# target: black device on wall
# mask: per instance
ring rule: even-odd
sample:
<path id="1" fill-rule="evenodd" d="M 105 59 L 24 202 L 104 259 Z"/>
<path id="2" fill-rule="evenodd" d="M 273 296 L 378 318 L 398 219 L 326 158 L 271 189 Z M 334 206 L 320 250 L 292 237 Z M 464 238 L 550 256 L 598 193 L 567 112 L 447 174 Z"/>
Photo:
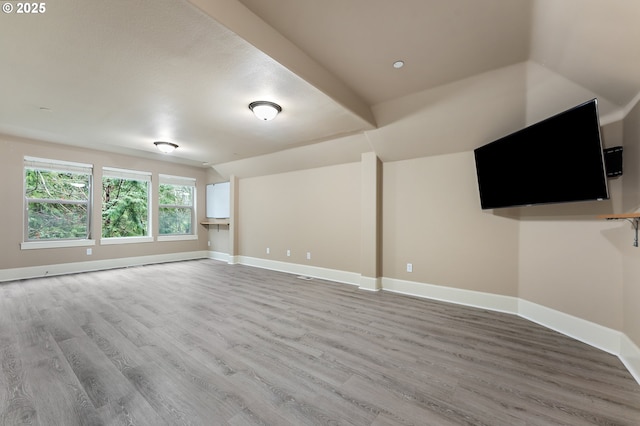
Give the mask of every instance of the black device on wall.
<path id="1" fill-rule="evenodd" d="M 604 149 L 604 153 L 605 165 L 606 173 L 608 177 L 617 177 L 623 175 L 623 159 L 622 155 L 623 151 L 623 146 L 615 146 L 617 147 L 608 148 Z"/>
<path id="2" fill-rule="evenodd" d="M 484 209 L 554 203 L 608 199 L 609 197 L 596 98 L 586 102 L 474 150 L 481 204 Z"/>

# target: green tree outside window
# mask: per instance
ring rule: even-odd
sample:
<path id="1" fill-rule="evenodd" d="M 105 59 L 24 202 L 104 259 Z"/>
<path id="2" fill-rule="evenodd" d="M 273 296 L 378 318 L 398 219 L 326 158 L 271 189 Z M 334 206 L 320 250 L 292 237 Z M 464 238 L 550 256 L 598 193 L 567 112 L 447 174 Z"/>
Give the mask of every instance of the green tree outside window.
<path id="1" fill-rule="evenodd" d="M 102 238 L 147 236 L 149 232 L 149 215 L 148 210 L 149 182 L 145 180 L 137 180 L 115 177 L 103 177 L 102 194 Z"/>
<path id="2" fill-rule="evenodd" d="M 25 190 L 26 230 L 25 241 L 46 240 L 82 239 L 89 238 L 90 226 L 91 171 L 81 172 L 41 169 L 33 165 L 25 166 Z M 35 162 L 29 160 L 30 165 Z"/>
<path id="3" fill-rule="evenodd" d="M 159 235 L 188 235 L 193 234 L 194 202 L 194 187 L 187 185 L 159 184 Z"/>

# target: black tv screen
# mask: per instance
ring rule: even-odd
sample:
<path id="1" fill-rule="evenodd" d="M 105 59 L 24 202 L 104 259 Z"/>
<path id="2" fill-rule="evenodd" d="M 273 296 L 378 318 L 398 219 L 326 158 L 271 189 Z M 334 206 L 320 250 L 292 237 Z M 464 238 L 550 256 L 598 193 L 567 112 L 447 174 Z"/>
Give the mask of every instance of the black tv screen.
<path id="1" fill-rule="evenodd" d="M 482 209 L 607 199 L 609 198 L 596 98 L 546 119 L 474 150 L 477 175 Z"/>

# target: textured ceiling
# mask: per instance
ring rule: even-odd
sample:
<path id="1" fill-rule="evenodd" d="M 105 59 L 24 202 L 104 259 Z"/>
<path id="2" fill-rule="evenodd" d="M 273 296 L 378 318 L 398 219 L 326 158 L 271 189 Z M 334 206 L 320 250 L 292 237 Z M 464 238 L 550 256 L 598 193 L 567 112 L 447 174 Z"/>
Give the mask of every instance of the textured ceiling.
<path id="1" fill-rule="evenodd" d="M 433 139 L 464 140 L 443 127 L 465 102 L 480 108 L 494 94 L 520 114 L 500 114 L 493 129 L 468 129 L 488 138 L 522 124 L 515 117 L 532 114 L 526 99 L 541 96 L 535 82 L 553 76 L 556 97 L 579 90 L 597 96 L 608 113 L 625 110 L 640 92 L 639 2 L 635 0 L 377 0 L 150 0 L 130 1 L 56 0 L 41 14 L 4 13 L 0 18 L 0 133 L 200 165 L 213 165 L 229 174 L 238 166 L 261 170 L 258 159 L 268 161 L 281 153 L 278 169 L 287 169 L 283 163 L 313 166 L 357 159 L 360 152 L 374 150 L 385 160 L 468 150 L 468 144 L 443 146 L 411 143 L 416 131 L 401 127 L 410 107 L 437 109 L 429 126 Z M 257 121 L 246 106 L 253 100 L 272 100 L 283 106 L 283 113 L 271 122 Z M 151 142 L 166 139 L 181 146 L 170 158 L 156 153 Z M 511 90 L 510 82 L 526 80 L 526 90 Z M 397 59 L 405 60 L 405 67 L 396 71 L 391 64 Z M 480 76 L 496 75 L 488 84 Z"/>

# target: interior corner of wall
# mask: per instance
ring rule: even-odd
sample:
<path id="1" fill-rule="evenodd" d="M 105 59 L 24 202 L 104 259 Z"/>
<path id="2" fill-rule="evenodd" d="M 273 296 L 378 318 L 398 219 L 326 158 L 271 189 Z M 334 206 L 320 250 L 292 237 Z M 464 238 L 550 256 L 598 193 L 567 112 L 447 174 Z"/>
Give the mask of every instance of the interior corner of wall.
<path id="1" fill-rule="evenodd" d="M 640 348 L 626 335 L 622 333 L 621 340 L 621 346 L 620 353 L 619 357 L 630 373 L 640 385 Z"/>
<path id="2" fill-rule="evenodd" d="M 360 280 L 359 289 L 363 290 L 372 291 L 378 291 L 382 289 L 382 282 L 381 278 L 377 278 L 362 276 L 360 276 Z"/>

